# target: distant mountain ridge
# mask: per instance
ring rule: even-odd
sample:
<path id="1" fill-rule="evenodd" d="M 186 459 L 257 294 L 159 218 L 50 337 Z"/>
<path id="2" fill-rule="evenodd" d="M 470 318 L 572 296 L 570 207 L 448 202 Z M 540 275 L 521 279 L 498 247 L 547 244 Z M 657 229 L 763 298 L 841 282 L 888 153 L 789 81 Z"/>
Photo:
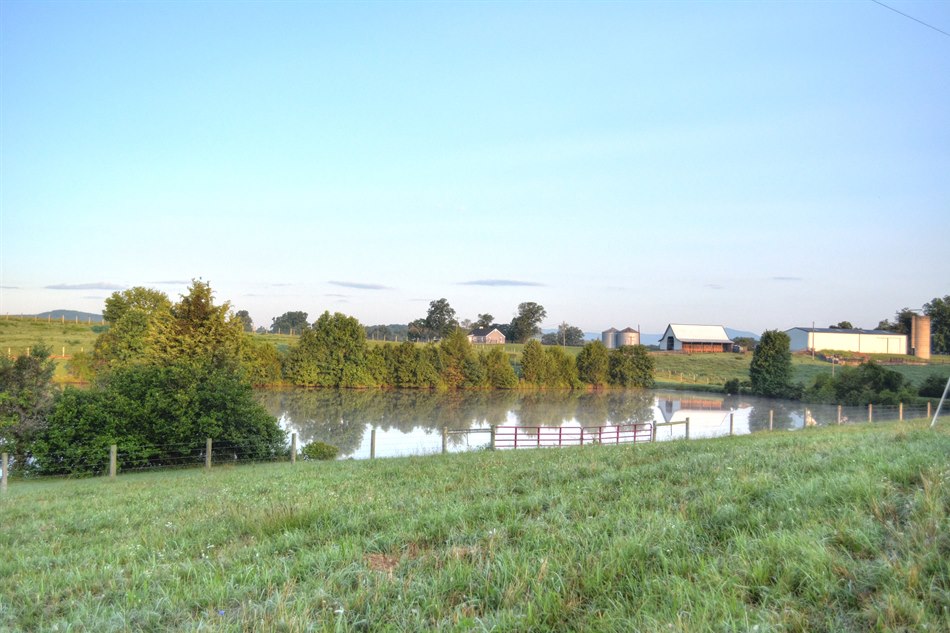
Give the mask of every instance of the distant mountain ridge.
<path id="1" fill-rule="evenodd" d="M 86 322 L 100 323 L 104 320 L 102 314 L 91 313 L 73 310 L 58 309 L 33 315 L 21 315 L 24 316 L 34 316 L 40 319 L 61 320 L 76 322 L 77 320 L 81 323 Z"/>

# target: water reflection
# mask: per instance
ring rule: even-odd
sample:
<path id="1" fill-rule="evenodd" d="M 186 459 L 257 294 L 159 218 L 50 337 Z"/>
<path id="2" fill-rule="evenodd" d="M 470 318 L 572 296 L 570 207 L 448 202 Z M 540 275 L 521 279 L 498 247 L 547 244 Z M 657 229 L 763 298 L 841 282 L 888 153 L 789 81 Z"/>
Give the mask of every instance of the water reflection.
<path id="1" fill-rule="evenodd" d="M 377 429 L 377 457 L 441 451 L 443 427 L 448 429 L 449 451 L 469 450 L 489 444 L 488 434 L 467 431 L 487 430 L 491 425 L 530 427 L 591 427 L 657 424 L 657 440 L 708 437 L 772 430 L 791 430 L 815 424 L 837 423 L 838 407 L 708 393 L 672 392 L 642 390 L 581 392 L 560 391 L 542 392 L 483 391 L 467 392 L 437 392 L 421 390 L 327 390 L 259 391 L 259 399 L 288 431 L 297 433 L 300 445 L 319 440 L 338 446 L 343 457 L 369 458 L 371 429 Z M 843 421 L 867 419 L 858 408 L 844 410 Z M 887 414 L 874 416 L 884 420 Z M 689 418 L 689 430 L 683 423 Z"/>

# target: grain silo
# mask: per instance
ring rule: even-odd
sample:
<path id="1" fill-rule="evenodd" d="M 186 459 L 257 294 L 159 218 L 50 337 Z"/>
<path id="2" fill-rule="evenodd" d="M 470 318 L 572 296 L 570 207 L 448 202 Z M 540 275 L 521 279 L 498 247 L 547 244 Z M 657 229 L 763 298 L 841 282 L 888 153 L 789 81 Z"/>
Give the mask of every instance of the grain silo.
<path id="1" fill-rule="evenodd" d="M 615 349 L 617 346 L 617 342 L 618 332 L 619 331 L 612 327 L 607 330 L 602 332 L 602 342 L 604 346 L 608 349 Z"/>
<path id="2" fill-rule="evenodd" d="M 914 314 L 911 320 L 910 349 L 910 353 L 915 356 L 922 359 L 930 359 L 931 355 L 931 321 L 929 316 L 918 315 Z"/>
<path id="3" fill-rule="evenodd" d="M 617 333 L 616 337 L 617 347 L 638 345 L 640 342 L 639 332 L 629 327 Z"/>

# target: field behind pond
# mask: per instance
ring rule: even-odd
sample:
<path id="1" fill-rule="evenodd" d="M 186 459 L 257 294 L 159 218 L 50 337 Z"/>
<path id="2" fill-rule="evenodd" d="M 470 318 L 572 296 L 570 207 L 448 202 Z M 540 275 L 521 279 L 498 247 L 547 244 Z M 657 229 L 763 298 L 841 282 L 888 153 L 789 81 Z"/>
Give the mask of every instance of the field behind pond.
<path id="1" fill-rule="evenodd" d="M 258 465 L 122 475 L 115 479 L 14 481 L 0 503 L 0 630 L 174 631 L 317 630 L 576 630 L 785 631 L 950 630 L 950 430 L 945 422 L 933 432 L 919 421 L 901 424 L 861 425 L 643 446 L 504 451 L 366 461 Z"/>

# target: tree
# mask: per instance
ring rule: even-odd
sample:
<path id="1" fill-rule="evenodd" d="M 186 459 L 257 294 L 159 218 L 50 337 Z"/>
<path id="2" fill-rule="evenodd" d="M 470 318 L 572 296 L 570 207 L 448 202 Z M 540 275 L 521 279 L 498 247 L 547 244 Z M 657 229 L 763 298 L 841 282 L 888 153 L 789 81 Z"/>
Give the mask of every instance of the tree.
<path id="1" fill-rule="evenodd" d="M 291 350 L 287 358 L 286 376 L 295 384 L 301 386 L 342 387 L 356 387 L 371 386 L 373 381 L 366 367 L 366 343 L 365 330 L 356 318 L 337 313 L 332 315 L 326 310 L 311 327 L 304 330 L 296 345 Z"/>
<path id="2" fill-rule="evenodd" d="M 832 329 L 854 329 L 852 323 L 849 321 L 841 321 L 837 324 L 828 326 Z"/>
<path id="3" fill-rule="evenodd" d="M 525 343 L 540 332 L 539 324 L 547 316 L 544 307 L 534 302 L 525 302 L 518 305 L 518 314 L 511 322 L 508 335 L 510 339 L 517 343 Z"/>
<path id="4" fill-rule="evenodd" d="M 256 399 L 250 384 L 232 369 L 188 363 L 184 364 L 139 365 L 117 368 L 104 377 L 100 383 L 88 390 L 67 389 L 58 400 L 48 419 L 49 423 L 34 443 L 34 463 L 45 474 L 85 472 L 100 473 L 108 466 L 109 445 L 118 444 L 120 467 L 138 467 L 181 463 L 193 456 L 195 449 L 204 446 L 205 438 L 210 438 L 235 459 L 269 459 L 284 450 L 285 433 Z"/>
<path id="5" fill-rule="evenodd" d="M 558 328 L 558 339 L 561 346 L 580 346 L 584 345 L 584 334 L 582 330 L 576 326 L 572 326 L 565 322 L 562 322 Z"/>
<path id="6" fill-rule="evenodd" d="M 930 317 L 931 321 L 932 351 L 941 354 L 950 354 L 950 294 L 942 298 L 936 297 L 924 305 L 924 314 Z"/>
<path id="7" fill-rule="evenodd" d="M 103 315 L 111 327 L 97 337 L 94 350 L 94 364 L 112 366 L 119 366 L 142 361 L 150 353 L 149 346 L 159 321 L 170 313 L 172 303 L 163 292 L 142 287 L 134 287 L 127 290 L 113 293 L 105 302 Z"/>
<path id="8" fill-rule="evenodd" d="M 526 343 L 522 352 L 521 365 L 521 377 L 526 382 L 538 386 L 542 386 L 545 382 L 547 377 L 548 371 L 547 367 L 548 357 L 545 356 L 543 348 L 539 342 L 535 340 L 531 340 Z"/>
<path id="9" fill-rule="evenodd" d="M 13 468 L 24 469 L 29 462 L 34 437 L 46 427 L 46 417 L 53 404 L 54 392 L 51 381 L 55 366 L 50 357 L 50 349 L 39 344 L 30 348 L 30 354 L 11 360 L 4 357 L 0 358 L 0 449 L 13 455 Z"/>
<path id="10" fill-rule="evenodd" d="M 655 362 L 643 345 L 625 345 L 610 352 L 609 357 L 609 384 L 626 387 L 652 388 L 655 384 L 654 377 Z"/>
<path id="11" fill-rule="evenodd" d="M 480 360 L 485 368 L 486 380 L 489 386 L 495 389 L 509 389 L 517 386 L 518 380 L 513 368 L 508 358 L 507 354 L 503 351 L 502 346 L 492 346 L 488 352 L 481 355 Z"/>
<path id="12" fill-rule="evenodd" d="M 285 313 L 279 317 L 273 318 L 270 332 L 275 334 L 283 332 L 289 333 L 292 331 L 299 334 L 309 326 L 308 313 L 303 311 L 291 311 Z"/>
<path id="13" fill-rule="evenodd" d="M 229 301 L 215 306 L 213 292 L 208 282 L 193 280 L 187 292 L 168 312 L 159 315 L 150 335 L 146 352 L 148 362 L 165 363 L 191 363 L 199 365 L 210 363 L 218 366 L 229 365 L 236 368 L 240 363 L 244 339 L 244 325 L 231 311 Z"/>
<path id="14" fill-rule="evenodd" d="M 596 386 L 606 385 L 609 377 L 609 352 L 601 341 L 592 341 L 584 346 L 578 355 L 576 361 L 579 379 L 584 382 Z"/>
<path id="15" fill-rule="evenodd" d="M 431 301 L 425 321 L 426 328 L 437 338 L 442 338 L 447 336 L 458 327 L 458 323 L 455 317 L 456 313 L 445 298 Z"/>
<path id="16" fill-rule="evenodd" d="M 752 392 L 758 395 L 777 398 L 792 397 L 795 393 L 795 389 L 792 384 L 792 364 L 790 348 L 790 337 L 785 333 L 774 329 L 764 332 L 753 354 L 749 371 Z"/>
<path id="17" fill-rule="evenodd" d="M 911 323 L 915 312 L 906 307 L 895 313 L 895 319 L 893 323 L 887 319 L 880 321 L 876 329 L 904 334 L 910 334 L 911 330 Z"/>
<path id="18" fill-rule="evenodd" d="M 254 330 L 253 321 L 249 314 L 248 310 L 240 310 L 235 315 L 242 323 L 244 332 L 253 332 Z"/>
<path id="19" fill-rule="evenodd" d="M 494 319 L 494 316 L 488 313 L 478 314 L 477 318 L 473 325 L 473 327 L 478 329 L 490 327 Z"/>

